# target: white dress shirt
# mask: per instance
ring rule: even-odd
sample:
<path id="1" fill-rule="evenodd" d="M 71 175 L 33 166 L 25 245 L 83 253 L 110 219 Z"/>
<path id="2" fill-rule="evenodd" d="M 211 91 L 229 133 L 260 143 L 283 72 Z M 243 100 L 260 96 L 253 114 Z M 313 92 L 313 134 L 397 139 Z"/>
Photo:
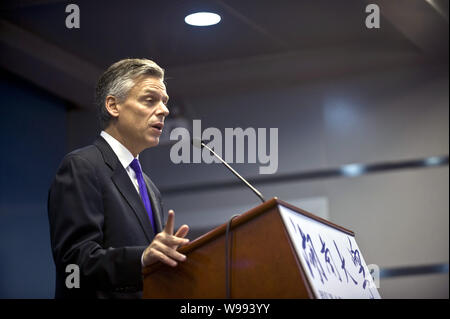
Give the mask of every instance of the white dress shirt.
<path id="1" fill-rule="evenodd" d="M 130 151 L 123 145 L 117 140 L 106 132 L 103 131 L 99 134 L 103 137 L 113 150 L 117 156 L 120 162 L 128 174 L 136 189 L 139 195 L 140 194 L 139 189 L 139 185 L 137 179 L 136 174 L 130 165 L 134 158 Z M 139 159 L 139 154 L 136 158 Z M 141 169 L 142 172 L 142 166 Z"/>

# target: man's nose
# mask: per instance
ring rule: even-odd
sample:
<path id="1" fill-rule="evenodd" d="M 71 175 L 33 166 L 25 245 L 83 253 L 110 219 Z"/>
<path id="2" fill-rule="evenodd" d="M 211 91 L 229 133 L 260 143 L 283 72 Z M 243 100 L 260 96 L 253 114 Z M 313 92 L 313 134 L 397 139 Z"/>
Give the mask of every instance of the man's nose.
<path id="1" fill-rule="evenodd" d="M 168 107 L 162 102 L 160 102 L 158 108 L 158 115 L 162 114 L 163 116 L 167 117 L 169 114 L 170 113 Z"/>

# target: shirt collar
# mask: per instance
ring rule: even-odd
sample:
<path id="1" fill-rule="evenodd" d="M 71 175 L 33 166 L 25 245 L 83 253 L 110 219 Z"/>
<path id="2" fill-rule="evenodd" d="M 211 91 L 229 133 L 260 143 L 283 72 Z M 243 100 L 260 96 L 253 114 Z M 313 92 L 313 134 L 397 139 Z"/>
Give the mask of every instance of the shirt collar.
<path id="1" fill-rule="evenodd" d="M 126 169 L 134 159 L 134 158 L 130 151 L 122 144 L 116 139 L 106 132 L 104 131 L 103 131 L 99 134 L 103 137 L 113 150 L 116 155 L 124 168 Z M 137 157 L 139 160 L 139 155 Z"/>

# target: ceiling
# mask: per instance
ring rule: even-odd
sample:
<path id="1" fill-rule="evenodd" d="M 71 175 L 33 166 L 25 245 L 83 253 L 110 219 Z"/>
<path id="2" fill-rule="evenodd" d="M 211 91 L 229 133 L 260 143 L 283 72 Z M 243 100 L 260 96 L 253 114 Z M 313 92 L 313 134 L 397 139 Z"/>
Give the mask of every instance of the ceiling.
<path id="1" fill-rule="evenodd" d="M 101 71 L 114 62 L 125 57 L 147 57 L 153 59 L 167 70 L 167 74 L 179 80 L 176 85 L 180 94 L 191 90 L 188 85 L 206 85 L 204 81 L 187 78 L 184 74 L 200 73 L 202 79 L 209 78 L 219 70 L 224 73 L 233 71 L 229 78 L 243 77 L 247 81 L 250 73 L 261 77 L 261 68 L 268 69 L 266 76 L 273 76 L 271 69 L 284 68 L 284 72 L 278 71 L 277 76 L 287 77 L 291 64 L 299 64 L 297 72 L 309 67 L 308 75 L 319 73 L 326 77 L 328 70 L 324 70 L 324 61 L 336 60 L 341 69 L 349 70 L 350 62 L 369 59 L 385 65 L 388 53 L 391 63 L 406 60 L 397 53 L 413 55 L 414 64 L 419 59 L 443 61 L 448 64 L 448 1 L 428 0 L 383 0 L 375 1 L 353 0 L 338 1 L 334 0 L 213 0 L 206 1 L 188 0 L 131 0 L 127 1 L 95 0 L 79 0 L 75 2 L 80 7 L 80 29 L 69 29 L 65 27 L 65 7 L 72 2 L 53 0 L 21 0 L 17 1 L 3 1 L 0 5 L 0 66 L 29 80 L 77 105 L 87 105 L 92 93 L 92 87 Z M 221 14 L 222 20 L 219 24 L 209 27 L 193 27 L 184 23 L 184 17 L 189 13 L 208 10 Z M 364 26 L 366 5 L 373 2 L 380 6 L 382 15 L 379 29 L 369 29 Z M 247 73 L 240 75 L 239 70 Z"/>

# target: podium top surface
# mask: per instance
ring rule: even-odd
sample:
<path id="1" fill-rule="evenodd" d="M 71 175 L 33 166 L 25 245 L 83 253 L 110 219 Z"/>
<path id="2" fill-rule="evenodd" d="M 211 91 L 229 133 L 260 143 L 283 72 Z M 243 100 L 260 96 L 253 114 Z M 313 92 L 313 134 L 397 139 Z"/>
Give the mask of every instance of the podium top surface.
<path id="1" fill-rule="evenodd" d="M 313 214 L 274 197 L 244 213 L 233 219 L 231 226 L 231 229 L 235 228 L 253 218 L 279 205 L 284 206 L 299 213 L 326 225 L 336 229 L 349 235 L 355 237 L 354 232 L 341 226 L 335 224 L 331 222 Z M 226 223 L 215 228 L 194 240 L 190 243 L 182 248 L 182 252 L 188 252 L 216 237 L 222 235 L 226 230 Z"/>
<path id="2" fill-rule="evenodd" d="M 271 199 L 234 218 L 231 223 L 231 230 L 262 214 L 278 206 L 283 206 L 325 225 L 333 228 L 350 236 L 354 237 L 354 233 L 350 230 L 326 220 L 306 211 L 285 202 L 276 198 L 271 198 Z M 215 228 L 187 244 L 179 249 L 180 253 L 186 254 L 226 233 L 227 223 L 225 223 Z M 159 268 L 160 264 L 156 263 L 143 269 L 143 275 L 145 276 Z"/>

